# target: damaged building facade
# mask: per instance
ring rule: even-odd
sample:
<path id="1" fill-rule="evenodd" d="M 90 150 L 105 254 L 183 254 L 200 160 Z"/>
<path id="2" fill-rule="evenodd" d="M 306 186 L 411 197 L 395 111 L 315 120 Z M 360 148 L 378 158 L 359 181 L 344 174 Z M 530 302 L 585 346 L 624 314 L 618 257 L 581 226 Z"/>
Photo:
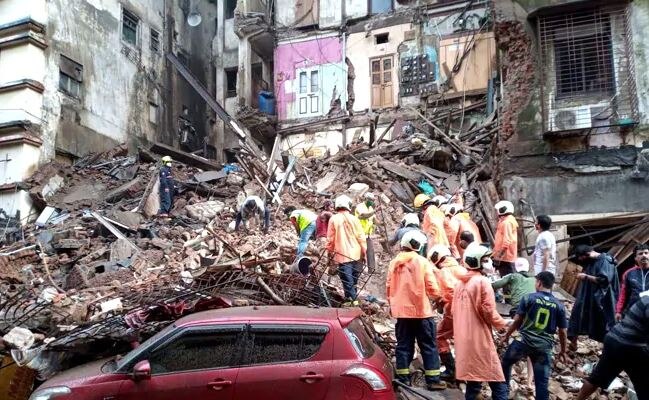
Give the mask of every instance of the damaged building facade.
<path id="1" fill-rule="evenodd" d="M 132 151 L 141 143 L 161 142 L 223 161 L 223 148 L 237 146 L 236 136 L 220 128 L 215 114 L 165 59 L 167 53 L 173 53 L 214 97 L 227 104 L 231 96 L 222 90 L 230 83 L 224 74 L 228 67 L 238 67 L 236 47 L 238 40 L 232 29 L 235 2 L 199 1 L 168 1 L 138 0 L 88 1 L 2 0 L 0 4 L 0 154 L 3 160 L 0 169 L 0 207 L 6 215 L 24 221 L 35 217 L 28 193 L 21 188 L 21 183 L 42 164 L 53 159 L 69 164 L 89 153 L 103 151 L 125 142 Z M 187 18 L 193 13 L 201 16 L 202 24 L 191 26 Z M 229 60 L 220 56 L 233 53 Z"/>

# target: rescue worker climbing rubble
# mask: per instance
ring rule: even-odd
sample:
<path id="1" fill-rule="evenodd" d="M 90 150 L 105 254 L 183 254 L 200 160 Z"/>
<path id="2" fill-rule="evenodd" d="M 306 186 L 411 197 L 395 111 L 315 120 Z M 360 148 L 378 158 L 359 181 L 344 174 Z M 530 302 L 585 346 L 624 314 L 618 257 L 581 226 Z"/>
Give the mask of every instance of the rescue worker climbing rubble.
<path id="1" fill-rule="evenodd" d="M 494 400 L 507 400 L 507 386 L 492 334 L 492 328 L 503 330 L 506 326 L 506 321 L 497 313 L 494 293 L 489 280 L 483 275 L 483 271 L 491 269 L 491 250 L 484 246 L 478 246 L 465 253 L 465 263 L 469 271 L 463 276 L 455 286 L 453 299 L 450 309 L 452 313 L 456 360 L 456 379 L 467 381 L 465 400 L 475 400 L 480 392 L 483 382 L 488 382 Z"/>
<path id="2" fill-rule="evenodd" d="M 409 367 L 414 357 L 414 346 L 416 341 L 420 349 L 425 370 L 424 374 L 427 390 L 442 390 L 446 388 L 446 384 L 440 380 L 440 362 L 435 340 L 436 329 L 431 301 L 438 301 L 441 297 L 440 289 L 434 274 L 433 267 L 426 258 L 420 256 L 418 252 L 426 241 L 426 236 L 415 230 L 405 233 L 401 240 L 401 251 L 391 262 L 388 269 L 386 284 L 386 291 L 392 317 L 397 319 L 395 330 L 397 342 L 395 357 L 396 357 L 397 379 L 410 386 L 410 371 Z"/>
<path id="3" fill-rule="evenodd" d="M 238 230 L 242 222 L 246 225 L 248 221 L 256 217 L 263 221 L 263 230 L 265 234 L 267 232 L 270 224 L 270 213 L 261 198 L 253 195 L 254 196 L 249 196 L 243 201 L 235 218 L 235 231 Z"/>
<path id="4" fill-rule="evenodd" d="M 307 248 L 309 240 L 313 237 L 316 229 L 316 224 L 317 216 L 314 212 L 304 209 L 297 210 L 295 206 L 289 206 L 284 209 L 284 212 L 294 227 L 299 238 L 297 249 L 297 257 L 303 255 Z"/>
<path id="5" fill-rule="evenodd" d="M 431 248 L 428 253 L 428 258 L 435 266 L 434 271 L 441 290 L 441 298 L 440 305 L 443 310 L 443 317 L 438 326 L 436 340 L 441 363 L 446 368 L 441 379 L 448 380 L 454 380 L 455 372 L 455 361 L 451 351 L 450 339 L 453 337 L 453 325 L 451 312 L 450 308 L 453 298 L 455 286 L 461 277 L 467 273 L 467 270 L 456 261 L 451 255 L 450 251 L 447 246 L 437 245 Z"/>
<path id="6" fill-rule="evenodd" d="M 329 260 L 337 266 L 337 271 L 342 283 L 345 297 L 345 305 L 358 305 L 357 294 L 357 285 L 359 277 L 362 271 L 366 255 L 366 238 L 361 223 L 355 216 L 351 214 L 352 206 L 352 201 L 348 196 L 342 195 L 335 199 L 335 213 L 329 220 L 327 236 L 327 250 L 329 254 Z"/>
<path id="7" fill-rule="evenodd" d="M 439 244 L 446 246 L 450 246 L 445 232 L 444 225 L 445 216 L 439 207 L 446 202 L 446 198 L 443 196 L 436 196 L 431 199 L 425 200 L 422 205 L 424 212 L 422 227 L 422 229 L 428 238 L 428 244 L 431 246 Z"/>
<path id="8" fill-rule="evenodd" d="M 163 217 L 167 217 L 169 214 L 173 206 L 174 186 L 171 167 L 172 163 L 172 158 L 169 156 L 165 156 L 161 158 L 162 165 L 159 172 L 159 184 L 160 206 L 158 216 Z"/>
<path id="9" fill-rule="evenodd" d="M 518 248 L 517 234 L 518 224 L 515 217 L 513 216 L 514 210 L 513 204 L 509 201 L 500 201 L 495 206 L 499 219 L 494 240 L 493 258 L 495 266 L 501 277 L 511 273 L 515 273 L 514 265 L 517 258 Z"/>

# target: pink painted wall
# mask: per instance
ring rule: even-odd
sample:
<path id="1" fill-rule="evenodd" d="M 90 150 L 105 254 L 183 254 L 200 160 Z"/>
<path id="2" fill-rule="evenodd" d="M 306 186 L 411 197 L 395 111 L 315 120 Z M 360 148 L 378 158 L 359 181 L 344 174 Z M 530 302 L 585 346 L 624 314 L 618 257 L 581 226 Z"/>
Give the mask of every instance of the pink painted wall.
<path id="1" fill-rule="evenodd" d="M 288 81 L 292 81 L 296 79 L 295 69 L 305 68 L 317 65 L 332 64 L 338 64 L 344 61 L 342 45 L 340 37 L 328 37 L 304 41 L 290 43 L 282 43 L 277 46 L 274 53 L 274 74 L 276 105 L 279 120 L 285 120 L 287 117 L 287 106 L 295 100 L 295 93 L 291 91 L 290 85 L 287 92 L 286 85 Z M 293 88 L 297 87 L 294 81 Z"/>

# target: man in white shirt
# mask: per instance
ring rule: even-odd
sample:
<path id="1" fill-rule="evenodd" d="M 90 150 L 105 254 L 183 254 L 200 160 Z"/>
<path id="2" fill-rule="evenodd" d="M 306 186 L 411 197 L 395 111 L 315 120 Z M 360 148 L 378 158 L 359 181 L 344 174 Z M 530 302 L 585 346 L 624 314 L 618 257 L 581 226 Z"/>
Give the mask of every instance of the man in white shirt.
<path id="1" fill-rule="evenodd" d="M 556 276 L 557 257 L 556 240 L 554 236 L 550 231 L 552 221 L 550 217 L 546 215 L 537 215 L 535 227 L 539 233 L 537 238 L 533 255 L 534 269 L 534 274 L 537 275 L 541 272 L 548 271 Z"/>

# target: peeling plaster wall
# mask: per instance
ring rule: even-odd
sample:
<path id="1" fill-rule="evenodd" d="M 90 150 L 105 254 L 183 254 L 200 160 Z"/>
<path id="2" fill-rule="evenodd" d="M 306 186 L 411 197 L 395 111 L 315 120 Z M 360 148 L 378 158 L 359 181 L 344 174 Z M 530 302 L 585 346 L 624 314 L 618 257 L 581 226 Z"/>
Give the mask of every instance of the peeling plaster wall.
<path id="1" fill-rule="evenodd" d="M 355 98 L 354 103 L 354 111 L 362 111 L 371 108 L 371 87 L 370 60 L 377 57 L 392 56 L 393 63 L 392 76 L 392 82 L 393 100 L 392 104 L 397 105 L 399 98 L 399 72 L 400 65 L 398 60 L 399 56 L 398 48 L 403 43 L 405 36 L 405 32 L 412 29 L 412 25 L 409 23 L 378 29 L 372 30 L 369 35 L 364 32 L 353 33 L 348 36 L 346 44 L 346 53 L 352 64 L 355 72 L 354 87 Z M 384 33 L 388 33 L 388 43 L 380 44 L 376 44 L 376 40 L 375 36 Z"/>
<path id="2" fill-rule="evenodd" d="M 649 25 L 649 0 L 637 0 L 631 3 L 631 13 L 630 24 L 633 35 L 633 47 L 632 51 L 635 64 L 635 79 L 638 102 L 638 110 L 640 114 L 641 122 L 643 130 L 648 130 L 649 126 L 649 38 L 646 34 L 646 30 Z"/>
<path id="3" fill-rule="evenodd" d="M 44 143 L 41 154 L 43 160 L 53 158 L 55 148 L 80 156 L 90 152 L 103 150 L 136 137 L 155 140 L 158 128 L 149 122 L 149 100 L 159 96 L 161 88 L 162 54 L 152 54 L 150 50 L 150 29 L 154 28 L 162 34 L 163 18 L 162 2 L 108 1 L 50 0 L 47 9 L 47 33 L 49 46 L 46 50 L 46 74 L 44 84 L 46 88 L 43 98 L 44 121 L 42 134 Z M 59 61 L 62 54 L 83 65 L 83 81 L 80 99 L 76 99 L 58 90 L 59 76 Z M 121 4 L 139 17 L 138 45 L 134 48 L 121 40 Z"/>
<path id="4" fill-rule="evenodd" d="M 335 36 L 314 38 L 297 41 L 288 41 L 280 42 L 274 52 L 274 65 L 275 87 L 278 121 L 300 118 L 297 104 L 299 93 L 299 80 L 296 72 L 301 69 L 312 68 L 318 68 L 320 76 L 320 106 L 318 115 L 325 115 L 329 110 L 334 91 L 340 96 L 342 107 L 344 108 L 346 101 L 347 71 L 343 56 L 344 51 L 341 37 Z"/>

